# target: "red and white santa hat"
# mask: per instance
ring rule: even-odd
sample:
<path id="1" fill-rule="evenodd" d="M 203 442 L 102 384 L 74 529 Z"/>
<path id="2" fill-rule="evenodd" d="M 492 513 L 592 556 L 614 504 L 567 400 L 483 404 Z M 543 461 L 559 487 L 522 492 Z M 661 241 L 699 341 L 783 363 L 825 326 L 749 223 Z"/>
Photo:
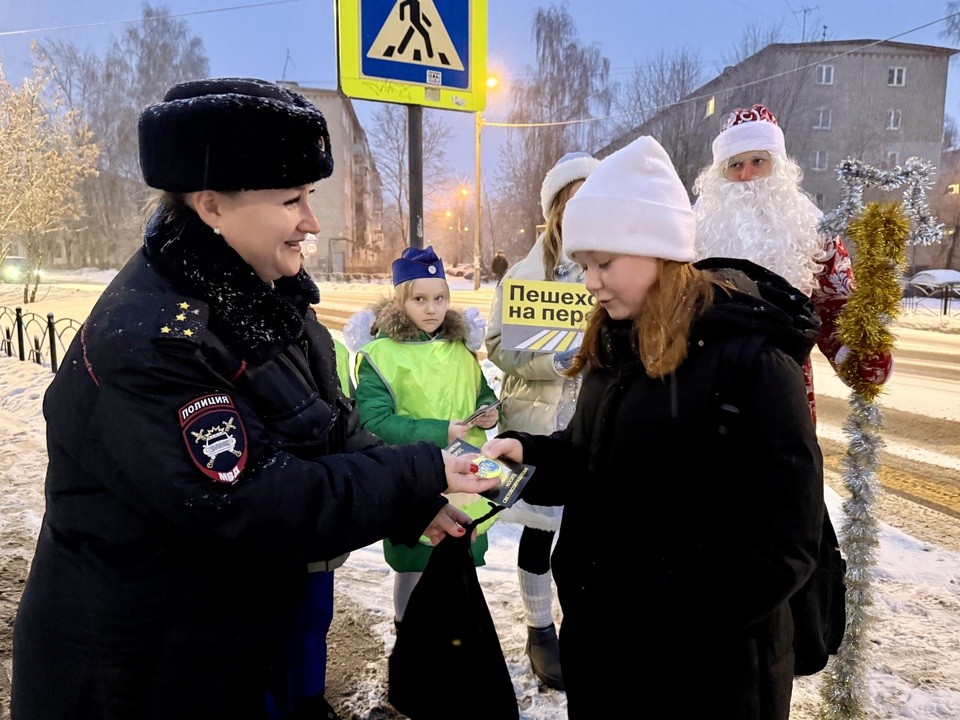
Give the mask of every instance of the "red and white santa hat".
<path id="1" fill-rule="evenodd" d="M 784 135 L 772 112 L 762 104 L 756 104 L 749 108 L 737 108 L 728 115 L 718 135 L 712 143 L 713 157 L 715 163 L 725 161 L 734 156 L 748 151 L 763 150 L 786 155 Z"/>

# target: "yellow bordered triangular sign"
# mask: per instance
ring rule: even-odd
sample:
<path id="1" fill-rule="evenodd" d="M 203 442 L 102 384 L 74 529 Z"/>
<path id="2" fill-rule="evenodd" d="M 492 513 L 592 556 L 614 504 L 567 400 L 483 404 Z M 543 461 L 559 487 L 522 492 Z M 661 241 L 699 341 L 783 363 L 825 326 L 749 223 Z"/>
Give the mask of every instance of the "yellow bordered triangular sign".
<path id="1" fill-rule="evenodd" d="M 366 55 L 371 58 L 419 64 L 442 69 L 463 70 L 464 66 L 438 12 L 432 0 L 396 0 L 395 4 Z"/>
<path id="2" fill-rule="evenodd" d="M 481 112 L 486 106 L 487 0 L 336 0 L 339 88 L 348 97 L 471 112 Z"/>

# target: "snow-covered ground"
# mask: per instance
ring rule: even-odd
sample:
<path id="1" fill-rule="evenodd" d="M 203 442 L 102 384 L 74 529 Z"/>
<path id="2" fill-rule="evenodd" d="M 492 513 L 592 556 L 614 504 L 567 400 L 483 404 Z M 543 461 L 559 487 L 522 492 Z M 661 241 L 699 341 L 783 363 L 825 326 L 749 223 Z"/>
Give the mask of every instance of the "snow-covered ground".
<path id="1" fill-rule="evenodd" d="M 879 561 L 874 574 L 875 620 L 869 635 L 875 651 L 869 662 L 870 719 L 885 720 L 897 718 L 944 720 L 960 718 L 960 554 L 910 536 L 895 527 L 880 523 Z M 48 368 L 0 357 L 0 426 L 5 432 L 0 461 L 0 566 L 22 572 L 30 560 L 43 508 L 43 479 L 46 463 L 42 395 L 52 376 Z M 565 717 L 565 698 L 561 692 L 539 689 L 523 652 L 526 634 L 521 618 L 516 569 L 516 550 L 520 527 L 499 522 L 491 529 L 487 565 L 478 571 L 498 631 L 525 720 L 544 720 Z M 373 631 L 382 643 L 382 652 L 368 660 L 379 667 L 392 645 L 392 573 L 384 562 L 379 542 L 355 552 L 337 576 L 338 597 L 347 599 L 374 619 Z M 348 709 L 358 717 L 368 717 L 370 710 L 385 703 L 384 677 L 375 673 L 358 677 L 356 693 Z M 815 720 L 820 704 L 819 677 L 798 679 L 795 687 L 793 720 Z M 901 316 L 900 327 L 924 327 L 929 315 L 937 332 L 960 332 L 960 319 L 951 318 L 942 323 L 933 312 L 918 314 L 916 324 Z M 9 685 L 10 647 L 0 648 L 7 676 L 0 678 L 0 699 L 5 710 Z M 83 283 L 108 281 L 113 273 L 78 273 L 68 281 Z M 838 527 L 842 512 L 838 495 L 826 487 L 827 503 Z M 612 598 L 612 614 L 619 618 L 629 615 L 630 597 Z M 938 458 L 924 455 L 922 460 L 956 468 L 956 453 Z M 495 367 L 486 362 L 483 366 L 495 389 L 500 385 Z M 15 602 L 7 603 L 2 620 L 10 622 Z M 453 289 L 473 289 L 470 281 L 455 280 Z M 930 406 L 943 402 L 933 390 L 925 403 Z M 960 521 L 944 516 L 940 521 L 954 525 L 960 537 Z M 818 378 L 818 391 L 831 392 L 830 384 Z M 638 707 L 648 707 L 647 698 L 637 698 Z M 341 598 L 339 612 L 348 612 Z M 9 644 L 9 628 L 2 638 Z M 4 588 L 10 596 L 17 588 Z"/>

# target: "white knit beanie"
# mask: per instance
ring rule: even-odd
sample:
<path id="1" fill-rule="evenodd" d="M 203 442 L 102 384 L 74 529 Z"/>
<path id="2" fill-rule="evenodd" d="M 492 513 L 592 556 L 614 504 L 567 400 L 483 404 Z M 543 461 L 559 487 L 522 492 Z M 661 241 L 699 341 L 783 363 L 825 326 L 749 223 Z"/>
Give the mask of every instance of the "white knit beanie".
<path id="1" fill-rule="evenodd" d="M 550 209 L 557 194 L 567 185 L 575 181 L 586 179 L 599 163 L 599 160 L 584 152 L 570 152 L 561 157 L 554 166 L 545 176 L 541 188 L 541 205 L 544 219 L 548 217 Z"/>
<path id="2" fill-rule="evenodd" d="M 564 251 L 569 255 L 579 251 L 593 251 L 654 257 L 690 263 L 694 260 L 695 217 L 686 191 L 667 153 L 656 140 L 648 136 L 640 136 L 628 145 L 604 159 L 567 204 L 563 220 Z"/>
<path id="3" fill-rule="evenodd" d="M 786 155 L 784 135 L 771 111 L 761 104 L 756 104 L 749 108 L 737 108 L 728 115 L 719 134 L 712 143 L 713 157 L 714 163 L 725 161 L 744 152 L 762 150 Z"/>

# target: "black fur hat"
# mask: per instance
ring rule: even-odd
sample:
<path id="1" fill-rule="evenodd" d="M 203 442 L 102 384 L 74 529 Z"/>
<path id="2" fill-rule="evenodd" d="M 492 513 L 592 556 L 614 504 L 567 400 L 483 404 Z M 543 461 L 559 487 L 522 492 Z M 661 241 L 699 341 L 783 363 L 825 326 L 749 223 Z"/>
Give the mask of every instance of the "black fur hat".
<path id="1" fill-rule="evenodd" d="M 266 81 L 252 78 L 215 78 L 183 82 L 170 88 L 162 101 L 146 107 L 139 117 L 139 146 L 141 170 L 145 181 L 150 187 L 173 192 L 191 192 L 206 189 L 226 191 L 250 189 L 276 189 L 297 187 L 329 176 L 334 168 L 326 120 L 320 111 L 300 94 Z"/>

